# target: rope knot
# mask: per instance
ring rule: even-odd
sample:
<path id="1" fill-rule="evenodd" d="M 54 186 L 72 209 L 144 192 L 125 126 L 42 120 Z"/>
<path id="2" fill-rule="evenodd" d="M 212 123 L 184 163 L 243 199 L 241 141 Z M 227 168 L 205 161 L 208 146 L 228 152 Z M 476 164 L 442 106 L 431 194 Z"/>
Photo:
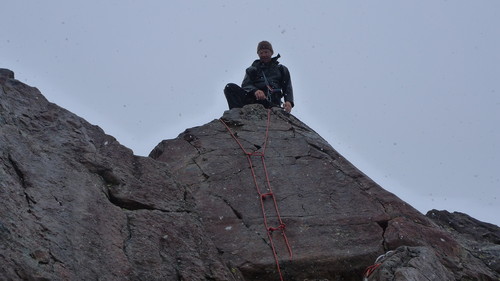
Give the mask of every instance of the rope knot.
<path id="1" fill-rule="evenodd" d="M 275 195 L 271 192 L 263 194 L 261 194 L 261 198 L 264 199 L 269 196 L 273 196 Z"/>
<path id="2" fill-rule="evenodd" d="M 273 232 L 277 230 L 284 230 L 286 227 L 287 226 L 283 223 L 281 224 L 277 227 L 269 227 L 268 230 L 269 232 Z"/>

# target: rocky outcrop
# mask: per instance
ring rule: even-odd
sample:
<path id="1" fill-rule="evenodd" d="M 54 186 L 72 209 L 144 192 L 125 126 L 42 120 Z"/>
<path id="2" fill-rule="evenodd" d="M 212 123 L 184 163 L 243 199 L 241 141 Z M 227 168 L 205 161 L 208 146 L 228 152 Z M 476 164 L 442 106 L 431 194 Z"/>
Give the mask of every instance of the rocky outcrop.
<path id="1" fill-rule="evenodd" d="M 393 251 L 390 251 L 378 258 L 373 266 L 374 273 L 372 275 L 368 275 L 368 280 L 426 280 L 430 281 L 455 280 L 452 272 L 442 264 L 436 253 L 427 247 L 412 247 L 402 246 Z"/>
<path id="2" fill-rule="evenodd" d="M 233 275 L 219 255 L 194 208 L 195 204 L 189 191 L 171 176 L 166 164 L 144 157 L 134 156 L 131 150 L 119 144 L 116 139 L 104 133 L 101 129 L 48 101 L 37 90 L 13 79 L 13 74 L 3 69 L 0 93 L 0 280 L 232 280 Z"/>
<path id="3" fill-rule="evenodd" d="M 454 239 L 471 255 L 480 260 L 490 268 L 500 274 L 500 229 L 498 226 L 488 223 L 482 222 L 467 215 L 459 212 L 452 213 L 445 211 L 431 210 L 425 215 L 430 218 L 444 230 L 451 234 Z"/>
<path id="4" fill-rule="evenodd" d="M 445 211 L 431 210 L 425 215 L 436 223 L 443 230 L 449 233 L 461 246 L 460 257 L 461 262 L 442 262 L 438 259 L 435 251 L 431 251 L 425 247 L 409 247 L 403 246 L 380 256 L 372 267 L 376 271 L 370 276 L 369 280 L 442 280 L 487 280 L 498 279 L 500 255 L 500 228 L 492 224 L 481 222 L 465 214 L 456 212 L 452 213 Z M 463 271 L 467 267 L 470 274 L 464 275 L 456 275 L 453 271 Z M 449 259 L 457 261 L 457 257 L 446 257 Z M 486 267 L 496 272 L 492 274 Z"/>
<path id="5" fill-rule="evenodd" d="M 372 263 L 377 256 L 402 246 L 415 257 L 420 256 L 421 263 L 427 260 L 440 261 L 431 267 L 446 269 L 439 276 L 453 276 L 458 280 L 465 278 L 476 280 L 495 280 L 496 276 L 491 269 L 466 253 L 458 242 L 447 232 L 438 227 L 430 220 L 391 193 L 387 192 L 353 166 L 312 130 L 294 117 L 274 108 L 270 113 L 269 129 L 266 142 L 267 111 L 257 104 L 225 112 L 221 121 L 215 120 L 203 126 L 187 130 L 174 140 L 163 141 L 152 152 L 150 156 L 167 164 L 174 177 L 190 189 L 196 201 L 196 208 L 202 217 L 208 232 L 225 260 L 231 261 L 248 280 L 267 280 L 264 275 L 278 276 L 263 221 L 253 176 L 245 153 L 258 153 L 252 157 L 258 185 L 265 186 L 265 170 L 259 162 L 259 155 L 265 152 L 265 163 L 273 191 L 286 227 L 286 236 L 293 250 L 293 259 L 289 257 L 285 246 L 277 250 L 283 276 L 296 280 L 316 279 L 335 280 L 359 280 L 366 266 Z M 265 209 L 278 224 L 272 204 L 266 203 Z M 273 232 L 272 240 L 284 243 L 280 233 Z M 430 268 L 422 267 L 422 271 Z"/>
<path id="6" fill-rule="evenodd" d="M 463 238 L 465 232 L 457 226 L 472 223 L 466 219 L 452 227 L 433 216 L 426 217 L 391 193 L 387 192 L 358 170 L 304 123 L 279 109 L 268 111 L 258 104 L 226 111 L 221 119 L 187 130 L 174 139 L 162 141 L 147 157 L 140 157 L 95 126 L 46 100 L 36 89 L 15 80 L 12 71 L 0 69 L 0 203 L 0 280 L 279 280 L 281 275 L 284 280 L 361 280 L 365 269 L 383 254 L 379 264 L 367 278 L 371 280 L 499 280 L 498 263 L 486 263 L 483 254 L 487 249 L 494 259 L 498 243 L 497 228 L 488 225 L 487 240 L 474 241 L 485 236 Z M 473 251 L 487 242 L 489 246 L 478 252 Z"/>

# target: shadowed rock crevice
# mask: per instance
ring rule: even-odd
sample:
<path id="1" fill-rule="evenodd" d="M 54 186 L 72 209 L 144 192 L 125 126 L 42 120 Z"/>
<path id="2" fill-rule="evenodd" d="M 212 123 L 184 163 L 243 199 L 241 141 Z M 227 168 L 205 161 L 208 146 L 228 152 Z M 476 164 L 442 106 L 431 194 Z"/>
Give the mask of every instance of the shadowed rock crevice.
<path id="1" fill-rule="evenodd" d="M 110 169 L 99 169 L 94 172 L 102 178 L 106 186 L 109 187 L 117 186 L 121 184 L 120 180 L 116 177 Z"/>
<path id="2" fill-rule="evenodd" d="M 308 143 L 311 147 L 315 149 L 319 152 L 323 154 L 329 155 L 328 154 L 325 148 L 322 147 L 315 143 L 309 142 Z M 315 158 L 322 159 L 322 157 L 321 157 L 317 157 Z"/>
<path id="3" fill-rule="evenodd" d="M 8 163 L 10 163 L 17 176 L 18 181 L 21 185 L 22 187 L 22 191 L 26 200 L 26 203 L 30 206 L 37 204 L 36 200 L 29 194 L 27 190 L 31 185 L 31 183 L 29 183 L 28 177 L 22 170 L 21 166 L 14 159 L 11 154 L 8 154 Z"/>
<path id="4" fill-rule="evenodd" d="M 124 234 L 125 237 L 123 241 L 123 245 L 122 248 L 124 253 L 128 260 L 127 249 L 128 248 L 132 237 L 132 232 L 130 223 L 130 217 L 127 213 L 126 215 L 126 223 L 123 229 L 125 233 Z"/>
<path id="5" fill-rule="evenodd" d="M 21 183 L 22 187 L 26 189 L 27 188 L 27 184 L 25 180 L 25 176 L 16 162 L 13 158 L 12 155 L 9 154 L 8 156 L 8 160 L 15 172 L 17 176 L 20 183 Z"/>
<path id="6" fill-rule="evenodd" d="M 227 199 L 221 198 L 224 202 L 225 203 L 230 207 L 234 214 L 238 219 L 242 220 L 242 222 L 244 221 L 243 218 L 242 214 L 230 204 L 230 203 Z"/>
<path id="7" fill-rule="evenodd" d="M 141 203 L 136 201 L 119 198 L 113 196 L 113 193 L 109 193 L 109 198 L 110 202 L 119 207 L 124 209 L 133 211 L 136 210 L 159 210 L 152 206 L 144 204 Z"/>
<path id="8" fill-rule="evenodd" d="M 381 234 L 382 240 L 382 246 L 384 250 L 384 251 L 388 251 L 387 246 L 385 240 L 385 233 L 388 226 L 388 221 L 386 220 L 381 220 L 383 221 L 379 221 L 375 222 L 382 228 L 382 236 Z"/>
<path id="9" fill-rule="evenodd" d="M 196 159 L 193 159 L 192 163 L 197 166 L 199 170 L 202 177 L 206 180 L 207 180 L 211 177 L 206 173 L 204 172 L 202 166 L 201 166 L 197 163 Z M 207 159 L 205 158 L 202 159 L 203 162 L 203 159 Z"/>

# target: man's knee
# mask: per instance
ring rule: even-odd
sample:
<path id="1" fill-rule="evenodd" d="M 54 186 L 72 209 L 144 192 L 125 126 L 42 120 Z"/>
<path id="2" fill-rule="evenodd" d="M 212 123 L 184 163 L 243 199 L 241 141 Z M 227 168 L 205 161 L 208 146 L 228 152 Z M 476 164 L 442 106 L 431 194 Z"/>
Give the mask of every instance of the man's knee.
<path id="1" fill-rule="evenodd" d="M 232 94 L 236 93 L 238 88 L 240 88 L 239 86 L 233 83 L 230 83 L 226 85 L 224 89 L 224 93 L 227 97 L 228 94 Z"/>
<path id="2" fill-rule="evenodd" d="M 245 90 L 243 89 L 238 85 L 233 83 L 228 83 L 224 89 L 224 93 L 230 109 L 236 107 L 241 108 L 239 107 L 243 107 L 246 103 L 245 104 L 245 99 L 247 95 Z"/>

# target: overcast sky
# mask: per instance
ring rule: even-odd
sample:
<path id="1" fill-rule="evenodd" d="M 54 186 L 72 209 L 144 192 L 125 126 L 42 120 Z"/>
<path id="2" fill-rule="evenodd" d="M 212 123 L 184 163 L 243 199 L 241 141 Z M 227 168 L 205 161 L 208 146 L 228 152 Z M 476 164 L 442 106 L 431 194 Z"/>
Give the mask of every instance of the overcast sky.
<path id="1" fill-rule="evenodd" d="M 227 82 L 241 83 L 245 70 L 256 57 L 257 42 L 268 39 L 291 73 L 295 94 L 295 106 L 292 113 L 315 130 L 358 168 L 378 183 L 424 213 L 433 208 L 464 212 L 476 218 L 500 225 L 500 51 L 500 1 L 445 1 L 431 0 L 409 1 L 245 1 L 223 0 L 189 1 L 184 0 L 154 1 L 55 1 L 15 0 L 2 2 L 2 31 L 0 35 L 0 67 L 14 70 L 17 79 L 39 89 L 48 99 L 99 126 L 136 154 L 146 156 L 161 140 L 174 138 L 187 128 L 203 125 L 221 116 L 228 106 L 221 91 Z"/>

